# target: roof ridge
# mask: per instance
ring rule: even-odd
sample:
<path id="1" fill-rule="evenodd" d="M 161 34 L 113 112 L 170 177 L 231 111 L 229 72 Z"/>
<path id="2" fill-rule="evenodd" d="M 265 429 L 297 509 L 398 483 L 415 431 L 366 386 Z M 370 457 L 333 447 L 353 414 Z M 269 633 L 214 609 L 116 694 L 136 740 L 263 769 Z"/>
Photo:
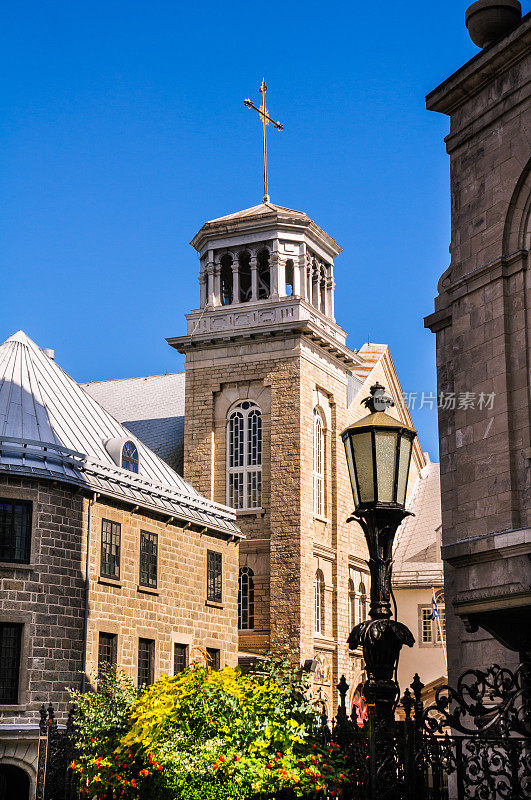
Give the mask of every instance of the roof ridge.
<path id="1" fill-rule="evenodd" d="M 77 384 L 83 387 L 90 385 L 114 382 L 118 382 L 132 380 L 145 380 L 149 378 L 166 377 L 178 375 L 186 375 L 185 370 L 180 372 L 162 373 L 158 374 L 142 376 L 136 376 L 121 378 L 115 378 L 98 380 L 90 381 L 82 381 Z"/>

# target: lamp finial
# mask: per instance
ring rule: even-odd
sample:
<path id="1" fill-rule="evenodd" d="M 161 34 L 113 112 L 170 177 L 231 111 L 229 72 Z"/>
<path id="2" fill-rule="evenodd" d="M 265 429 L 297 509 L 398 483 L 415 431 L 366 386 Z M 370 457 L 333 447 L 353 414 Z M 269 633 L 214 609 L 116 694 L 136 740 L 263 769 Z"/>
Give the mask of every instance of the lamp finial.
<path id="1" fill-rule="evenodd" d="M 385 387 L 378 382 L 377 382 L 372 386 L 370 388 L 370 396 L 369 396 L 362 400 L 362 404 L 365 405 L 370 413 L 374 413 L 384 411 L 389 407 L 394 406 L 394 402 L 391 396 L 385 392 Z"/>

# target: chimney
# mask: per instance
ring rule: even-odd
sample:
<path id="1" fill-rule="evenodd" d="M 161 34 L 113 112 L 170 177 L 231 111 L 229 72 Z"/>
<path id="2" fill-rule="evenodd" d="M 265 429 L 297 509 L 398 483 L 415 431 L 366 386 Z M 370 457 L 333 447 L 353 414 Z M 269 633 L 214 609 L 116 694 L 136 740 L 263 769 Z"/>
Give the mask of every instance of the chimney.
<path id="1" fill-rule="evenodd" d="M 50 348 L 46 348 L 44 349 L 43 350 L 44 354 L 51 360 L 55 360 L 55 350 Z"/>

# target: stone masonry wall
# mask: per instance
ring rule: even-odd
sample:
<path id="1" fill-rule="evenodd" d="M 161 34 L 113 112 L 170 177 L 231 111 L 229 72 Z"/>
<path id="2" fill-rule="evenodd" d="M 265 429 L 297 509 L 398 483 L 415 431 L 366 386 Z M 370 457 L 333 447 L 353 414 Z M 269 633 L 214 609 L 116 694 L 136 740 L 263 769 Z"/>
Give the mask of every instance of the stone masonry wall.
<path id="1" fill-rule="evenodd" d="M 220 648 L 222 665 L 235 665 L 237 658 L 237 591 L 238 545 L 212 533 L 204 534 L 178 523 L 167 524 L 163 518 L 99 498 L 92 508 L 87 672 L 96 673 L 98 653 L 98 632 L 118 633 L 118 665 L 137 680 L 138 637 L 154 638 L 156 642 L 155 677 L 173 673 L 173 643 Z M 90 500 L 78 488 L 53 482 L 1 476 L 0 497 L 33 501 L 31 563 L 27 565 L 0 564 L 0 620 L 24 623 L 22 643 L 19 702 L 16 706 L 0 706 L 1 724 L 36 724 L 41 704 L 52 702 L 60 720 L 64 722 L 68 701 L 67 685 L 80 689 L 81 681 L 85 600 L 86 535 Z M 102 518 L 121 523 L 121 574 L 119 582 L 100 577 L 101 529 Z M 140 530 L 158 533 L 158 585 L 155 591 L 139 586 L 139 552 Z M 220 551 L 223 557 L 223 597 L 221 605 L 206 602 L 206 549 Z"/>
<path id="2" fill-rule="evenodd" d="M 190 656 L 202 659 L 195 646 L 220 648 L 221 664 L 233 666 L 237 663 L 237 593 L 238 545 L 212 533 L 201 533 L 176 521 L 170 524 L 161 518 L 140 510 L 133 513 L 129 508 L 100 498 L 94 505 L 92 515 L 90 602 L 88 636 L 87 672 L 94 672 L 97 668 L 99 631 L 118 634 L 118 665 L 136 681 L 138 672 L 138 641 L 140 637 L 155 640 L 155 679 L 164 674 L 173 675 L 173 643 L 187 644 Z M 100 576 L 101 531 L 103 518 L 121 524 L 121 565 L 119 582 Z M 141 530 L 158 534 L 158 574 L 157 589 L 139 586 L 139 551 Z M 223 576 L 222 601 L 219 605 L 206 600 L 206 550 L 221 552 Z M 85 508 L 85 521 L 88 513 L 88 503 Z"/>
<path id="3" fill-rule="evenodd" d="M 529 79 L 531 75 L 531 58 L 515 58 L 517 30 L 510 48 L 503 42 L 479 55 L 458 73 L 468 84 L 452 103 L 439 108 L 437 95 L 452 90 L 454 75 L 428 98 L 429 106 L 449 114 L 451 125 L 446 147 L 450 155 L 452 228 L 451 265 L 441 279 L 434 313 L 425 322 L 437 335 L 438 392 L 453 393 L 458 399 L 468 393 L 494 397 L 492 404 L 439 408 L 439 418 L 443 535 L 443 547 L 462 541 L 475 539 L 497 532 L 531 527 L 530 340 L 531 281 L 528 266 L 531 144 Z M 507 663 L 516 658 L 484 632 L 466 633 L 462 622 L 452 612 L 452 598 L 484 585 L 471 560 L 468 569 L 445 565 L 448 651 L 451 680 L 464 669 L 494 662 Z M 502 561 L 490 567 L 490 582 L 500 590 L 506 580 Z M 498 58 L 496 71 L 487 65 Z"/>
<path id="4" fill-rule="evenodd" d="M 79 491 L 64 484 L 21 478 L 1 476 L 0 497 L 32 501 L 33 505 L 31 560 L 29 565 L 0 564 L 0 620 L 23 623 L 22 649 L 18 706 L 0 706 L 0 720 L 2 724 L 35 724 L 39 718 L 38 710 L 42 704 L 52 702 L 62 721 L 67 703 L 65 686 L 80 686 L 85 587 L 82 545 L 83 496 Z"/>

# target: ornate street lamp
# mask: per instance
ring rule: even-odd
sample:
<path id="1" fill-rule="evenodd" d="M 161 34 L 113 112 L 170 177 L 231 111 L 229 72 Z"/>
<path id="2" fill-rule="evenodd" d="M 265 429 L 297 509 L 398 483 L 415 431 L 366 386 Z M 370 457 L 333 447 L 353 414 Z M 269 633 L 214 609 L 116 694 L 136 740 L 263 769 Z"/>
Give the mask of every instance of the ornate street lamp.
<path id="1" fill-rule="evenodd" d="M 355 626 L 348 639 L 351 650 L 362 646 L 368 677 L 364 690 L 364 696 L 373 713 L 382 720 L 391 721 L 399 689 L 394 676 L 402 644 L 413 646 L 414 637 L 406 626 L 391 618 L 391 585 L 393 541 L 398 527 L 403 519 L 411 513 L 405 510 L 407 483 L 413 444 L 416 434 L 414 429 L 387 414 L 385 408 L 394 404 L 381 385 L 377 383 L 370 388 L 371 396 L 362 401 L 371 413 L 342 432 L 355 505 L 355 510 L 349 521 L 356 520 L 363 529 L 368 546 L 371 582 L 369 619 Z"/>

